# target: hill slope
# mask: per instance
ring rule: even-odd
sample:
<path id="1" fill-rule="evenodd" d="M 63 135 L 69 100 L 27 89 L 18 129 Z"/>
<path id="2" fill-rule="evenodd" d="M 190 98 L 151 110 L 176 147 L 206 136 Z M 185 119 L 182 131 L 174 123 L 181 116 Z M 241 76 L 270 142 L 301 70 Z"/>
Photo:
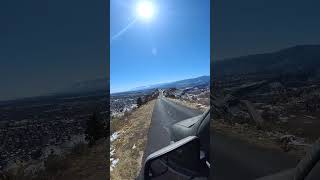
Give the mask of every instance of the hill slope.
<path id="1" fill-rule="evenodd" d="M 214 72 L 213 70 L 214 76 L 236 75 L 240 74 L 263 73 L 272 73 L 276 74 L 291 73 L 297 73 L 302 72 L 313 73 L 313 75 L 320 74 L 318 68 L 320 65 L 320 45 L 301 45 L 285 49 L 275 52 L 270 53 L 260 54 L 251 55 L 228 59 L 217 61 L 213 63 Z"/>

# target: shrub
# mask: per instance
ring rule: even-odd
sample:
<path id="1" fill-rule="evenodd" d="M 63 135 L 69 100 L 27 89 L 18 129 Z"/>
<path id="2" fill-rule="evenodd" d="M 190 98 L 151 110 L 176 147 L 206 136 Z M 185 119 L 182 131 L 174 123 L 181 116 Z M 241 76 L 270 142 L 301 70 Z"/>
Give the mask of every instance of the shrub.
<path id="1" fill-rule="evenodd" d="M 88 152 L 88 148 L 87 144 L 83 143 L 85 142 L 81 142 L 77 144 L 72 147 L 71 152 L 72 155 L 78 155 L 76 156 L 87 154 Z"/>
<path id="2" fill-rule="evenodd" d="M 105 131 L 107 131 L 104 124 L 98 117 L 98 113 L 96 112 L 94 112 L 91 117 L 91 118 L 87 120 L 87 127 L 85 131 L 85 138 L 89 143 L 89 147 L 90 147 L 95 144 L 96 141 L 100 139 L 106 135 Z"/>
<path id="3" fill-rule="evenodd" d="M 50 155 L 49 155 L 44 163 L 45 169 L 45 171 L 49 174 L 57 174 L 61 171 L 67 168 L 68 166 L 68 164 L 64 157 L 57 155 L 52 154 Z"/>
<path id="4" fill-rule="evenodd" d="M 139 107 L 143 105 L 143 102 L 141 97 L 140 96 L 137 100 L 137 106 Z"/>

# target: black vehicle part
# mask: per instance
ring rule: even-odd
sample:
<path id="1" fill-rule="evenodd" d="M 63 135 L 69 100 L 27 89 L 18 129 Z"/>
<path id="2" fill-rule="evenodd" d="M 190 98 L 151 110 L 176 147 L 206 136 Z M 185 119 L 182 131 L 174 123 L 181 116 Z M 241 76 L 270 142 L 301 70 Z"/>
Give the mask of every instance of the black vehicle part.
<path id="1" fill-rule="evenodd" d="M 201 172 L 199 171 L 200 167 L 200 143 L 199 139 L 195 136 L 189 136 L 163 148 L 153 153 L 148 156 L 145 162 L 144 173 L 144 180 L 151 180 L 154 175 L 152 172 L 152 164 L 157 160 L 165 161 L 169 168 L 173 168 L 174 171 L 179 172 L 186 175 L 191 177 L 198 176 Z M 157 177 L 160 174 L 156 174 Z"/>
<path id="2" fill-rule="evenodd" d="M 304 180 L 310 172 L 315 165 L 319 162 L 320 158 L 320 137 L 313 145 L 311 148 L 311 149 L 301 161 L 300 161 L 295 170 L 294 180 Z"/>

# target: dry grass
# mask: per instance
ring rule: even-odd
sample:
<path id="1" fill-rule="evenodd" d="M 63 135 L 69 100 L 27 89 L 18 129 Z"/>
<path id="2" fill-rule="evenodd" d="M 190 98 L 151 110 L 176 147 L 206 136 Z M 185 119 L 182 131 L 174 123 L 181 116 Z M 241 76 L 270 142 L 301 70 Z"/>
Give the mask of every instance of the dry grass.
<path id="1" fill-rule="evenodd" d="M 0 179 L 9 180 L 18 180 L 22 179 L 29 180 L 104 180 L 109 179 L 109 170 L 107 162 L 106 154 L 107 150 L 107 143 L 105 139 L 100 139 L 95 145 L 90 148 L 86 145 L 88 144 L 80 143 L 73 147 L 70 153 L 64 156 L 54 155 L 49 156 L 44 163 L 45 169 L 39 171 L 34 175 L 28 174 L 27 175 L 25 171 L 26 167 L 19 167 L 16 172 L 9 172 L 2 176 L 0 175 Z"/>
<path id="2" fill-rule="evenodd" d="M 248 143 L 256 144 L 260 146 L 265 146 L 273 148 L 280 150 L 279 146 L 275 144 L 276 138 L 271 136 L 267 136 L 262 130 L 258 130 L 256 127 L 245 124 L 238 124 L 236 123 L 232 125 L 228 123 L 217 119 L 211 123 L 211 129 L 216 132 L 229 136 L 237 137 L 238 138 L 250 142 Z"/>
<path id="3" fill-rule="evenodd" d="M 153 100 L 137 109 L 123 119 L 116 119 L 120 122 L 113 121 L 111 124 L 111 128 L 115 131 L 121 132 L 119 137 L 110 144 L 115 149 L 115 153 L 113 157 L 119 159 L 119 161 L 116 165 L 111 172 L 111 180 L 127 180 L 134 179 L 138 176 L 141 166 L 143 154 L 147 140 L 147 137 L 152 115 L 155 100 Z"/>
<path id="4" fill-rule="evenodd" d="M 107 147 L 107 143 L 105 139 L 100 139 L 102 140 L 97 141 L 96 145 L 92 146 L 92 147 L 87 149 L 84 147 L 78 147 L 80 148 L 84 148 L 82 154 L 79 154 L 79 151 L 76 151 L 73 156 L 70 156 L 68 160 L 70 164 L 69 168 L 63 171 L 62 176 L 56 179 L 67 180 L 104 180 L 109 179 L 109 173 L 108 162 L 106 158 L 106 153 L 108 152 Z"/>
<path id="5" fill-rule="evenodd" d="M 221 119 L 215 119 L 215 121 L 212 121 L 210 125 L 212 131 L 231 137 L 236 138 L 263 148 L 272 149 L 280 151 L 284 151 L 283 147 L 279 140 L 279 136 L 287 134 L 284 132 L 280 132 L 282 131 L 278 129 L 272 130 L 274 131 L 257 129 L 257 128 L 258 127 L 247 124 L 230 124 L 226 122 Z M 299 158 L 304 157 L 306 149 L 302 147 L 296 147 L 291 149 L 291 150 L 287 153 Z"/>
<path id="6" fill-rule="evenodd" d="M 168 99 L 180 105 L 188 107 L 192 109 L 196 109 L 202 111 L 200 112 L 205 112 L 208 108 L 207 106 L 197 103 L 184 100 L 183 100 L 172 98 L 165 97 Z"/>

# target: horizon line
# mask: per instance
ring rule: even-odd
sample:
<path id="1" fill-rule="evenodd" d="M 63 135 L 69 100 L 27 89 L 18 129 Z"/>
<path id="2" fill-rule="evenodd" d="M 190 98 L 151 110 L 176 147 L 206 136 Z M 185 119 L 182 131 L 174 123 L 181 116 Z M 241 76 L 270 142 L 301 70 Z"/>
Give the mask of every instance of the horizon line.
<path id="1" fill-rule="evenodd" d="M 172 83 L 175 82 L 188 79 L 192 79 L 201 77 L 206 76 L 210 76 L 210 74 L 203 74 L 205 75 L 200 75 L 182 79 L 175 80 L 171 80 L 166 82 L 161 82 L 152 84 L 144 85 L 137 86 L 130 89 L 129 90 L 117 91 L 112 92 L 111 89 L 111 85 L 110 88 L 110 95 L 112 94 L 121 93 L 135 91 L 140 91 L 138 90 L 133 90 L 136 88 L 140 87 L 157 85 L 162 84 Z M 145 90 L 149 90 L 147 89 L 142 89 Z M 152 89 L 151 87 L 150 89 Z"/>

